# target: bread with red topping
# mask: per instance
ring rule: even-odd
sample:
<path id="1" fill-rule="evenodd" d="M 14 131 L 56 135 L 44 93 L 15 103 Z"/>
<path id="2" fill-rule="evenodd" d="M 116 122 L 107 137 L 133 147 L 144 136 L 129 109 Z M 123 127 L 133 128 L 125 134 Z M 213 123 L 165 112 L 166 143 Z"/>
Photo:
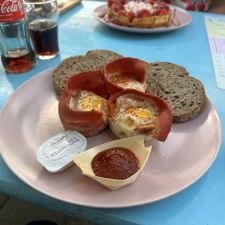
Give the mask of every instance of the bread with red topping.
<path id="1" fill-rule="evenodd" d="M 166 26 L 170 26 L 169 25 L 171 21 L 172 13 L 170 8 L 168 4 L 159 0 L 137 0 L 139 1 L 134 0 L 128 1 L 130 0 L 108 0 L 108 17 L 110 21 L 114 23 L 119 25 L 132 27 L 143 28 L 154 28 Z"/>

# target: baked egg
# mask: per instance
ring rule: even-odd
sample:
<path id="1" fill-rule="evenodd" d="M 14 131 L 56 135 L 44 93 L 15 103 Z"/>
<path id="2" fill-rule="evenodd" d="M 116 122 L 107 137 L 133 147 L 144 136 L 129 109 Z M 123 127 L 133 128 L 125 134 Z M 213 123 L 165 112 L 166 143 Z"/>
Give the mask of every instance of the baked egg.
<path id="1" fill-rule="evenodd" d="M 154 134 L 156 126 L 158 110 L 153 103 L 146 100 L 136 99 L 129 95 L 122 95 L 117 99 L 115 108 L 116 110 L 114 116 L 110 118 L 109 123 L 111 129 L 116 136 L 120 138 L 128 137 L 143 134 L 145 135 L 145 140 L 150 140 Z"/>
<path id="2" fill-rule="evenodd" d="M 70 98 L 69 105 L 70 109 L 78 111 L 95 111 L 102 112 L 104 115 L 104 120 L 108 119 L 107 118 L 107 100 L 100 96 L 99 96 L 92 92 L 86 90 L 82 90 L 80 91 L 74 91 Z"/>
<path id="3" fill-rule="evenodd" d="M 123 74 L 116 74 L 118 73 L 111 75 L 109 80 L 114 84 L 124 89 L 135 89 L 144 93 L 146 88 L 145 83 L 141 83 L 128 74 L 129 75 Z"/>

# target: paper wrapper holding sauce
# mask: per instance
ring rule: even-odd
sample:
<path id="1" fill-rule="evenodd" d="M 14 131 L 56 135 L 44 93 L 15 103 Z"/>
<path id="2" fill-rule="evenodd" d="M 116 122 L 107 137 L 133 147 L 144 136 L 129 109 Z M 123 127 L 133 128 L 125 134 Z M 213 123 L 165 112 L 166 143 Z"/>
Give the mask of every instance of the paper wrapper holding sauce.
<path id="1" fill-rule="evenodd" d="M 144 167 L 150 155 L 151 151 L 151 146 L 147 148 L 144 145 L 144 141 L 143 136 L 134 136 L 136 137 L 132 137 L 121 139 L 120 139 L 110 142 L 97 146 L 75 156 L 74 161 L 76 165 L 80 168 L 83 174 L 100 183 L 106 187 L 111 190 L 116 190 L 133 182 L 134 182 Z M 112 179 L 96 176 L 95 175 L 92 169 L 91 164 L 92 160 L 96 154 L 107 149 L 113 148 L 116 147 L 120 147 L 128 149 L 133 152 L 139 161 L 139 163 L 140 167 L 138 171 L 131 176 L 126 179 L 121 180 L 119 179 Z"/>

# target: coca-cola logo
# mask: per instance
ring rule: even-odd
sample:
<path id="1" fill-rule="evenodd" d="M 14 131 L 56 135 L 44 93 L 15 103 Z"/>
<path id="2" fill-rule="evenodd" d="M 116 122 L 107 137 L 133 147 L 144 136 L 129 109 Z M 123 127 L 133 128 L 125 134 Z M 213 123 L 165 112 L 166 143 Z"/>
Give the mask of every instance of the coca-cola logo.
<path id="1" fill-rule="evenodd" d="M 19 20 L 25 18 L 25 14 L 24 7 L 22 1 L 23 0 L 0 0 L 0 23 L 5 22 L 11 22 Z"/>
<path id="2" fill-rule="evenodd" d="M 1 10 L 0 8 L 2 14 L 11 13 L 20 12 L 18 11 L 23 11 L 23 9 L 22 5 L 19 1 L 15 0 L 7 0 L 3 2 L 1 6 Z"/>

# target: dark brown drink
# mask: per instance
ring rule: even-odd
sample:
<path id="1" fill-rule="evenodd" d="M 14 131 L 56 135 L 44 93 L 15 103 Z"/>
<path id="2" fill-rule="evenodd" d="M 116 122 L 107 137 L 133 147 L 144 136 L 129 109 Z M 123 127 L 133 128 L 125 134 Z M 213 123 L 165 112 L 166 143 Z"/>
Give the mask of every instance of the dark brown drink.
<path id="1" fill-rule="evenodd" d="M 56 21 L 51 20 L 47 19 L 38 19 L 40 20 L 36 20 L 32 21 L 29 25 L 29 28 L 32 40 L 33 45 L 37 55 L 39 59 L 49 59 L 54 57 L 58 54 L 59 50 L 58 43 L 58 30 Z"/>
<path id="2" fill-rule="evenodd" d="M 17 49 L 19 50 L 10 51 L 6 54 L 1 56 L 2 63 L 6 71 L 10 73 L 22 73 L 27 71 L 31 69 L 33 66 L 35 62 L 35 56 L 33 52 L 29 52 L 25 49 Z"/>

